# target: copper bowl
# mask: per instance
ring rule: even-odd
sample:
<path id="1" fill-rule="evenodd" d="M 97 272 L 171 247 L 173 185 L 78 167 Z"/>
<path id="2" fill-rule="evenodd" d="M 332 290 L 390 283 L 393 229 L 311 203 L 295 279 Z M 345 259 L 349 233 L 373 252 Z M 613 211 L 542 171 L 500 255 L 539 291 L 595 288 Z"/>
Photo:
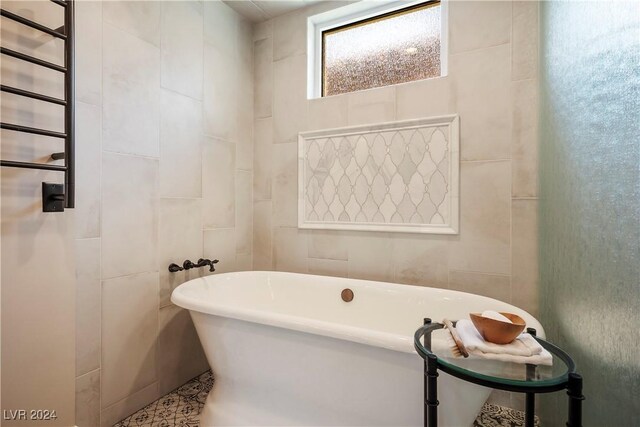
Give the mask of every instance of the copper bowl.
<path id="1" fill-rule="evenodd" d="M 526 325 L 525 321 L 519 316 L 511 313 L 501 312 L 499 313 L 508 318 L 512 323 L 505 322 L 481 316 L 481 313 L 470 313 L 470 318 L 478 331 L 486 341 L 498 344 L 507 344 L 513 341 L 524 329 Z"/>

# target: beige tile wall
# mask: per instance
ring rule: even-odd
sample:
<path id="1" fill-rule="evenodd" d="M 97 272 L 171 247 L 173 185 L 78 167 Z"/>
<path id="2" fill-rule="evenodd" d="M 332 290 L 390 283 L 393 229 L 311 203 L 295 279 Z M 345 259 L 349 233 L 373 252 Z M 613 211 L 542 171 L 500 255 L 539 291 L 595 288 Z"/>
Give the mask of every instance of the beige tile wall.
<path id="1" fill-rule="evenodd" d="M 302 272 L 447 288 L 484 295 L 512 303 L 537 315 L 537 274 L 537 98 L 538 2 L 482 1 L 451 1 L 449 5 L 449 74 L 443 77 L 313 100 L 306 99 L 306 17 L 342 5 L 338 3 L 315 5 L 254 26 L 254 116 L 254 269 Z M 297 230 L 297 132 L 440 115 L 458 112 L 461 125 L 461 203 L 460 234 L 455 236 Z M 502 393 L 491 397 L 493 402 L 522 409 L 523 403 L 519 396 Z"/>
<path id="2" fill-rule="evenodd" d="M 208 368 L 188 312 L 170 304 L 170 292 L 178 285 L 205 272 L 192 271 L 169 274 L 168 263 L 203 257 L 220 259 L 219 272 L 252 268 L 253 192 L 253 44 L 250 24 L 221 2 L 152 2 L 127 1 L 123 2 L 77 2 L 77 185 L 76 234 L 77 271 L 76 422 L 78 426 L 111 425 Z"/>
<path id="3" fill-rule="evenodd" d="M 512 303 L 537 314 L 537 250 L 536 246 L 537 188 L 537 65 L 538 7 L 535 2 L 449 2 L 449 76 L 307 101 L 306 90 L 306 17 L 336 7 L 336 3 L 314 5 L 254 26 L 254 116 L 254 268 L 303 272 L 378 280 L 455 289 L 490 296 Z M 297 229 L 297 133 L 301 131 L 440 115 L 458 112 L 461 125 L 461 222 L 459 236 L 447 236 L 360 232 L 344 232 Z"/>

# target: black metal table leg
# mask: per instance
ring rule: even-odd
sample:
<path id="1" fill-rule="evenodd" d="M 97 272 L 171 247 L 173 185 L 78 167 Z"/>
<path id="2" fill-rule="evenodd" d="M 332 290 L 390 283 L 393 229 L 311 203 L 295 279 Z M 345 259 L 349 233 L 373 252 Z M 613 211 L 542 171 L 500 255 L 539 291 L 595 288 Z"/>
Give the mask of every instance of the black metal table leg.
<path id="1" fill-rule="evenodd" d="M 525 427 L 534 427 L 535 419 L 535 393 L 525 393 Z M 526 366 L 526 377 L 528 381 L 535 378 L 536 365 L 528 364 Z"/>
<path id="2" fill-rule="evenodd" d="M 569 410 L 567 427 L 582 427 L 582 402 L 585 398 L 582 394 L 582 377 L 576 373 L 570 373 L 568 377 L 567 393 L 569 397 Z"/>
<path id="3" fill-rule="evenodd" d="M 534 427 L 535 419 L 535 393 L 526 393 L 525 402 L 525 427 Z M 535 377 L 536 365 L 526 364 L 526 376 L 527 380 L 533 379 Z M 537 332 L 535 328 L 527 328 L 527 333 L 535 337 Z"/>
<path id="4" fill-rule="evenodd" d="M 424 369 L 423 388 L 424 410 L 424 427 L 429 427 L 428 420 L 428 409 L 427 400 L 428 392 L 427 369 L 427 359 L 424 359 L 423 362 Z M 424 335 L 423 339 L 425 348 L 431 350 L 431 337 L 430 333 Z M 430 318 L 424 318 L 424 325 L 430 324 L 432 322 Z"/>
<path id="5" fill-rule="evenodd" d="M 535 419 L 535 393 L 526 393 L 525 410 L 525 427 L 534 427 Z"/>
<path id="6" fill-rule="evenodd" d="M 428 423 L 428 427 L 437 427 L 437 408 L 439 403 L 437 399 L 437 378 L 439 374 L 437 372 L 437 357 L 432 354 L 428 356 L 427 365 L 427 373 L 428 387 L 427 400 L 428 414 L 427 419 Z"/>

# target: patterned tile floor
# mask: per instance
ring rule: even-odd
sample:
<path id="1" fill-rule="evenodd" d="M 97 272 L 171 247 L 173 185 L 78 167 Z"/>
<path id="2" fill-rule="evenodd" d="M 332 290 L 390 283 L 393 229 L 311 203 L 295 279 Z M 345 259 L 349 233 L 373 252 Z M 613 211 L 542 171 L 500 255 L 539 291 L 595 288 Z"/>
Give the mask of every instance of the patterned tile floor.
<path id="1" fill-rule="evenodd" d="M 207 371 L 170 393 L 166 395 L 116 424 L 115 427 L 199 427 L 199 415 L 204 405 L 207 396 L 213 385 L 214 381 L 211 371 Z M 515 427 L 524 426 L 524 414 L 519 411 L 491 404 L 485 404 L 482 412 L 474 422 L 473 427 Z"/>

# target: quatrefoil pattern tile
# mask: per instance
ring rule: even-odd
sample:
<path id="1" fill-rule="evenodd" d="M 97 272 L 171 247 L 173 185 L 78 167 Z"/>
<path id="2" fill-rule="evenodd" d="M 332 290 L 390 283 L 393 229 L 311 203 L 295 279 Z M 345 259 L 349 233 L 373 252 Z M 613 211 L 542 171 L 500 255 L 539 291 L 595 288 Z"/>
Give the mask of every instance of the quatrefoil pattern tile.
<path id="1" fill-rule="evenodd" d="M 333 131 L 320 131 L 300 134 L 299 151 L 300 169 L 299 183 L 301 190 L 299 203 L 300 227 L 305 228 L 321 228 L 449 233 L 457 232 L 458 165 L 457 116 L 451 116 L 446 118 L 426 119 L 375 126 L 363 126 Z"/>

